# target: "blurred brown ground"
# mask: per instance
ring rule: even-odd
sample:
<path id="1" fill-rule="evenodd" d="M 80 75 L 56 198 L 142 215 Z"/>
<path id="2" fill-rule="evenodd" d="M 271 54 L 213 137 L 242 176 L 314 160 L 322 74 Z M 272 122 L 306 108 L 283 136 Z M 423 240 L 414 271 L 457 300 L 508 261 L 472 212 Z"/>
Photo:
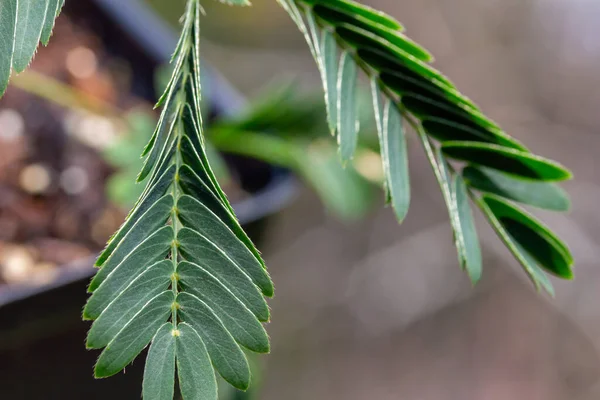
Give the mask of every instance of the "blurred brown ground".
<path id="1" fill-rule="evenodd" d="M 436 66 L 452 78 L 461 90 L 479 103 L 484 111 L 536 152 L 562 162 L 572 169 L 577 179 L 565 185 L 573 197 L 572 211 L 566 215 L 536 212 L 571 245 L 577 262 L 575 282 L 556 282 L 556 300 L 537 295 L 517 265 L 481 218 L 478 224 L 485 250 L 484 280 L 474 290 L 459 269 L 441 196 L 420 147 L 413 140 L 410 155 L 414 191 L 410 215 L 402 226 L 396 225 L 391 210 L 379 208 L 366 221 L 345 225 L 325 214 L 315 197 L 307 191 L 277 219 L 263 250 L 278 288 L 269 330 L 273 340 L 273 354 L 265 358 L 265 383 L 260 399 L 357 399 L 478 399 L 588 400 L 600 398 L 600 278 L 599 259 L 600 213 L 596 212 L 600 196 L 599 164 L 600 128 L 600 2 L 593 0 L 372 0 L 363 2 L 380 8 L 399 18 L 406 25 L 409 35 L 436 54 Z M 318 74 L 295 27 L 273 2 L 255 1 L 256 8 L 232 12 L 245 29 L 252 29 L 253 35 L 236 34 L 229 24 L 211 23 L 204 55 L 246 93 L 251 93 L 275 76 L 292 76 L 319 91 Z"/>

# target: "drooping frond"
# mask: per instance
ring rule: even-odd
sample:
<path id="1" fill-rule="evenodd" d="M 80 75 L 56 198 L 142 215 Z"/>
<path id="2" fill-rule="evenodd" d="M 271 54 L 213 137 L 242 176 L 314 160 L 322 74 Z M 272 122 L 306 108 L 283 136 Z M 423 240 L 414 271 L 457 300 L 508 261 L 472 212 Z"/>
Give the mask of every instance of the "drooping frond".
<path id="1" fill-rule="evenodd" d="M 176 374 L 183 399 L 217 399 L 216 371 L 234 387 L 245 391 L 250 383 L 250 371 L 243 348 L 260 353 L 269 352 L 269 340 L 261 322 L 269 321 L 269 309 L 263 296 L 273 296 L 273 286 L 260 255 L 239 224 L 208 163 L 202 131 L 200 107 L 199 51 L 200 5 L 198 0 L 189 0 L 181 36 L 173 58 L 175 66 L 171 79 L 159 103 L 163 108 L 157 127 L 143 153 L 146 159 L 138 180 L 148 180 L 145 189 L 121 228 L 111 239 L 95 264 L 100 268 L 88 287 L 91 295 L 84 309 L 84 319 L 94 320 L 87 339 L 88 348 L 103 349 L 95 368 L 95 375 L 100 378 L 111 376 L 121 371 L 150 344 L 143 381 L 143 399 L 169 400 L 173 399 Z"/>
<path id="2" fill-rule="evenodd" d="M 5 93 L 12 70 L 18 73 L 23 71 L 31 63 L 40 41 L 45 45 L 48 44 L 56 17 L 58 16 L 64 4 L 64 0 L 1 0 L 0 5 L 0 97 Z"/>
<path id="3" fill-rule="evenodd" d="M 555 162 L 535 155 L 491 120 L 446 77 L 431 66 L 432 58 L 429 52 L 405 36 L 401 24 L 390 16 L 351 0 L 278 0 L 303 33 L 319 68 L 323 83 L 330 127 L 339 142 L 342 161 L 347 162 L 352 156 L 357 138 L 354 92 L 357 69 L 362 69 L 371 81 L 374 109 L 378 130 L 387 196 L 401 222 L 407 214 L 410 199 L 410 191 L 404 127 L 410 124 L 419 137 L 441 188 L 449 212 L 460 263 L 474 283 L 480 279 L 482 270 L 482 257 L 469 199 L 479 206 L 499 236 L 523 267 L 538 288 L 542 287 L 552 294 L 552 286 L 545 272 L 567 279 L 572 278 L 573 259 L 568 248 L 544 225 L 512 202 L 517 202 L 557 211 L 566 211 L 569 206 L 568 195 L 554 183 L 571 178 L 571 173 Z"/>

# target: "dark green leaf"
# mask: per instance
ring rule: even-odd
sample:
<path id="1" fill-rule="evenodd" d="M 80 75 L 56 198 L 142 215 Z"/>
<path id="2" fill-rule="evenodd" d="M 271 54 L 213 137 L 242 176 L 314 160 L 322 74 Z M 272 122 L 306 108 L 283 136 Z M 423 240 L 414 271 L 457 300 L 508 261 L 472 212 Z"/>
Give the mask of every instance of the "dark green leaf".
<path id="1" fill-rule="evenodd" d="M 117 335 L 106 347 L 100 356 L 96 364 L 95 371 L 96 378 L 103 378 L 111 376 L 119 372 L 129 364 L 150 342 L 158 330 L 166 321 L 170 314 L 175 299 L 172 291 L 165 291 L 149 301 L 146 305 Z"/>
<path id="2" fill-rule="evenodd" d="M 429 79 L 435 79 L 441 82 L 449 88 L 455 87 L 451 82 L 438 71 L 434 69 L 400 48 L 366 30 L 362 29 L 358 27 L 346 24 L 341 24 L 336 27 L 335 32 L 346 42 L 357 49 L 369 49 L 378 50 L 396 59 L 412 71 Z"/>
<path id="3" fill-rule="evenodd" d="M 264 295 L 269 297 L 273 295 L 273 285 L 266 271 L 247 248 L 223 222 L 211 211 L 204 205 L 190 196 L 184 195 L 178 200 L 177 207 L 180 219 L 183 223 L 205 237 L 210 239 L 238 268 L 245 272 L 262 291 Z"/>
<path id="4" fill-rule="evenodd" d="M 525 147 L 513 138 L 511 138 L 497 131 L 488 129 L 478 126 L 468 126 L 441 118 L 432 117 L 428 117 L 422 121 L 422 126 L 429 135 L 438 140 L 443 142 L 448 141 L 468 141 L 485 142 L 526 151 Z"/>
<path id="5" fill-rule="evenodd" d="M 158 331 L 152 340 L 146 361 L 143 380 L 143 400 L 173 400 L 174 393 L 175 375 L 176 340 L 173 334 L 174 328 L 172 323 L 165 323 Z"/>
<path id="6" fill-rule="evenodd" d="M 366 19 L 358 15 L 354 15 L 326 6 L 314 5 L 312 12 L 322 19 L 334 26 L 341 24 L 348 24 L 356 26 L 366 30 L 378 36 L 396 46 L 416 58 L 426 62 L 432 61 L 432 57 L 430 53 L 400 33 L 396 30 L 388 28 L 375 22 Z"/>
<path id="7" fill-rule="evenodd" d="M 176 340 L 177 360 L 176 362 L 179 381 L 179 385 L 183 400 L 217 400 L 217 385 L 213 368 L 206 347 L 201 338 L 194 328 L 184 322 L 178 325 Z"/>
<path id="8" fill-rule="evenodd" d="M 468 107 L 461 107 L 448 101 L 440 101 L 440 99 L 434 99 L 413 93 L 405 93 L 401 99 L 403 105 L 412 113 L 420 119 L 424 120 L 434 118 L 450 121 L 460 125 L 465 125 L 475 130 L 481 131 L 483 130 L 482 134 L 486 136 L 502 137 L 502 133 L 493 122 L 489 120 L 481 114 Z M 509 139 L 505 139 L 509 143 L 510 147 L 521 148 L 520 144 L 516 143 Z M 488 134 L 487 130 L 491 130 Z"/>
<path id="9" fill-rule="evenodd" d="M 201 266 L 184 261 L 179 263 L 178 270 L 181 285 L 184 291 L 192 293 L 207 304 L 219 318 L 236 341 L 250 350 L 261 353 L 269 353 L 269 342 L 268 337 L 263 327 L 250 310 L 222 283 L 213 275 Z"/>
<path id="10" fill-rule="evenodd" d="M 570 207 L 570 201 L 567 193 L 557 185 L 552 183 L 529 181 L 518 179 L 506 174 L 487 168 L 480 168 L 473 166 L 467 166 L 462 173 L 464 178 L 468 185 L 480 191 L 490 193 L 518 202 L 549 210 L 560 211 L 568 211 Z"/>
<path id="11" fill-rule="evenodd" d="M 102 312 L 118 294 L 134 280 L 137 276 L 149 267 L 165 257 L 171 248 L 171 245 L 174 239 L 174 233 L 172 227 L 165 226 L 139 244 L 109 275 L 100 275 L 102 268 L 93 280 L 91 286 L 96 288 L 86 305 L 83 314 L 85 319 L 95 319 L 99 317 Z"/>
<path id="12" fill-rule="evenodd" d="M 111 255 L 107 259 L 88 288 L 89 292 L 93 292 L 106 278 L 139 244 L 154 233 L 157 229 L 165 224 L 174 206 L 173 196 L 169 194 L 162 197 L 139 218 L 115 248 Z"/>
<path id="13" fill-rule="evenodd" d="M 181 252 L 185 259 L 201 266 L 214 275 L 246 305 L 256 316 L 261 321 L 267 321 L 269 318 L 269 310 L 265 301 L 257 287 L 253 284 L 251 278 L 234 263 L 221 248 L 208 238 L 189 228 L 185 227 L 178 232 L 178 239 L 180 246 Z"/>
<path id="14" fill-rule="evenodd" d="M 205 344 L 211 359 L 213 365 L 225 380 L 238 389 L 245 390 L 248 388 L 250 381 L 250 371 L 248 363 L 243 352 L 234 339 L 208 305 L 194 295 L 186 293 L 180 293 L 177 300 L 180 307 L 179 312 L 183 320 L 195 329 Z"/>
<path id="15" fill-rule="evenodd" d="M 532 154 L 496 145 L 472 142 L 459 141 L 442 143 L 442 152 L 447 156 L 455 159 L 498 170 L 527 179 L 546 181 L 559 181 L 571 178 L 571 173 L 557 163 Z"/>
<path id="16" fill-rule="evenodd" d="M 134 209 L 130 213 L 120 229 L 109 241 L 105 250 L 99 256 L 95 264 L 97 266 L 102 266 L 120 243 L 133 227 L 145 214 L 166 192 L 171 185 L 175 177 L 176 167 L 173 165 L 163 173 L 159 180 L 152 187 Z"/>
<path id="17" fill-rule="evenodd" d="M 169 260 L 163 260 L 151 266 L 144 272 L 140 275 L 115 298 L 93 323 L 87 338 L 86 347 L 98 349 L 106 346 L 116 335 L 145 305 L 149 301 L 157 295 L 166 290 L 171 282 L 174 271 L 173 261 Z"/>
<path id="18" fill-rule="evenodd" d="M 539 291 L 541 287 L 548 292 L 551 296 L 554 296 L 554 291 L 553 286 L 549 279 L 544 272 L 538 265 L 535 259 L 524 249 L 518 244 L 500 222 L 492 211 L 482 199 L 479 199 L 478 204 L 500 238 L 519 262 Z"/>
<path id="19" fill-rule="evenodd" d="M 573 263 L 573 259 L 569 250 L 563 242 L 559 239 L 545 226 L 528 213 L 494 195 L 484 195 L 481 200 L 495 217 L 510 236 L 517 243 L 535 259 L 543 268 L 557 276 L 566 279 L 572 279 L 573 275 L 571 267 Z"/>
<path id="20" fill-rule="evenodd" d="M 342 0 L 301 0 L 301 1 L 310 5 L 320 5 L 336 11 L 342 11 L 350 15 L 361 16 L 367 20 L 384 26 L 390 29 L 402 31 L 403 29 L 402 25 L 392 17 L 382 12 L 354 1 Z"/>

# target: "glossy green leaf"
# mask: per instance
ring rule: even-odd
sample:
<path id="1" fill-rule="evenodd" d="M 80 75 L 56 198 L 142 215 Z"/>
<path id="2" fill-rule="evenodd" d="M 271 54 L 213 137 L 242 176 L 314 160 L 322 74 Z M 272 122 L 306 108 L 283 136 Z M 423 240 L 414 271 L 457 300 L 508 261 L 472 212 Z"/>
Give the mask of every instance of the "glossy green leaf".
<path id="1" fill-rule="evenodd" d="M 388 100 L 385 109 L 381 136 L 383 140 L 382 147 L 383 160 L 385 160 L 384 171 L 391 198 L 391 202 L 399 222 L 402 222 L 407 215 L 410 203 L 410 183 L 408 163 L 408 153 L 403 121 L 395 102 Z"/>
<path id="2" fill-rule="evenodd" d="M 450 121 L 460 125 L 464 125 L 478 131 L 485 130 L 483 131 L 491 130 L 491 133 L 483 132 L 486 136 L 492 135 L 496 137 L 503 135 L 494 123 L 479 113 L 468 107 L 461 107 L 448 101 L 442 101 L 438 98 L 433 98 L 413 93 L 404 93 L 401 99 L 403 106 L 420 119 L 425 120 L 433 118 L 437 118 Z M 512 143 L 511 139 L 506 140 L 510 147 L 520 148 L 518 142 Z"/>
<path id="3" fill-rule="evenodd" d="M 119 372 L 129 364 L 150 342 L 160 327 L 164 324 L 171 313 L 171 309 L 175 299 L 172 291 L 165 291 L 149 301 L 143 309 L 134 316 L 131 320 L 114 338 L 106 347 L 100 356 L 95 367 L 95 376 L 98 378 L 103 378 L 111 376 Z"/>
<path id="4" fill-rule="evenodd" d="M 480 198 L 478 204 L 486 217 L 499 237 L 519 262 L 538 290 L 542 288 L 553 297 L 554 295 L 554 289 L 551 282 L 544 272 L 538 265 L 536 260 L 524 249 L 519 245 L 505 228 L 497 217 L 487 205 L 487 203 Z"/>
<path id="5" fill-rule="evenodd" d="M 482 200 L 512 239 L 533 257 L 541 267 L 559 277 L 566 279 L 573 279 L 572 268 L 573 258 L 568 248 L 551 230 L 525 211 L 494 195 L 483 195 Z"/>
<path id="6" fill-rule="evenodd" d="M 158 331 L 154 337 L 147 356 L 143 379 L 143 400 L 173 400 L 174 393 L 175 375 L 176 343 L 176 339 L 173 333 L 174 329 L 173 324 L 169 322 L 164 324 Z"/>
<path id="7" fill-rule="evenodd" d="M 423 62 L 422 61 L 386 40 L 364 29 L 347 24 L 341 24 L 336 27 L 335 31 L 338 36 L 347 43 L 358 50 L 365 48 L 378 50 L 396 59 L 412 71 L 429 79 L 433 79 L 437 80 L 450 88 L 455 87 L 449 80 L 438 71 Z"/>
<path id="8" fill-rule="evenodd" d="M 503 146 L 526 151 L 525 147 L 520 143 L 514 139 L 507 136 L 497 131 L 488 129 L 478 126 L 469 126 L 441 118 L 433 117 L 428 117 L 422 121 L 422 125 L 426 132 L 432 137 L 442 142 L 449 141 L 468 141 L 483 142 L 501 145 Z"/>
<path id="9" fill-rule="evenodd" d="M 571 173 L 563 167 L 557 163 L 532 154 L 496 145 L 480 143 L 460 141 L 455 141 L 442 143 L 442 150 L 445 156 L 455 159 L 498 170 L 527 179 L 545 181 L 557 181 L 566 180 L 571 178 Z"/>
<path id="10" fill-rule="evenodd" d="M 321 19 L 334 26 L 341 24 L 348 24 L 356 26 L 366 30 L 388 41 L 399 48 L 418 59 L 427 62 L 432 61 L 432 57 L 430 53 L 399 32 L 368 20 L 360 16 L 348 14 L 325 6 L 315 5 L 311 14 L 315 14 Z"/>
<path id="11" fill-rule="evenodd" d="M 319 5 L 337 11 L 342 11 L 350 15 L 354 15 L 359 16 L 367 20 L 394 30 L 402 31 L 403 29 L 402 25 L 392 17 L 380 11 L 354 1 L 342 0 L 299 0 L 302 2 L 311 5 Z"/>
<path id="12" fill-rule="evenodd" d="M 180 294 L 177 299 L 180 309 L 179 311 L 182 319 L 196 330 L 199 335 L 206 346 L 213 365 L 223 378 L 232 385 L 241 390 L 246 390 L 250 383 L 250 369 L 244 353 L 234 339 L 208 305 L 194 295 L 185 292 Z"/>
<path id="13" fill-rule="evenodd" d="M 340 62 L 337 85 L 337 120 L 338 142 L 340 146 L 341 159 L 345 163 L 352 159 L 356 150 L 358 137 L 356 93 L 357 79 L 357 66 L 349 53 L 343 53 Z"/>
<path id="14" fill-rule="evenodd" d="M 179 385 L 183 400 L 217 400 L 217 385 L 213 368 L 205 345 L 196 330 L 185 322 L 178 325 L 176 337 L 176 356 L 177 372 L 179 380 Z"/>
<path id="15" fill-rule="evenodd" d="M 556 211 L 568 211 L 570 207 L 570 202 L 568 194 L 561 188 L 557 185 L 553 183 L 530 181 L 515 178 L 509 175 L 487 168 L 480 168 L 473 166 L 468 166 L 463 169 L 462 174 L 468 185 L 482 192 L 494 194 L 517 202 L 545 209 Z"/>

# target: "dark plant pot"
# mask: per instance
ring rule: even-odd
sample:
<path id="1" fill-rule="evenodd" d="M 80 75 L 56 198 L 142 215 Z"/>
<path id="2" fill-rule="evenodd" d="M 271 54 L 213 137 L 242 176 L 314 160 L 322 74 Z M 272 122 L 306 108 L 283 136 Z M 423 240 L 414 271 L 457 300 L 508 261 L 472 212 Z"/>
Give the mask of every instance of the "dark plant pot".
<path id="1" fill-rule="evenodd" d="M 93 367 L 99 352 L 85 350 L 84 343 L 89 324 L 81 321 L 81 310 L 87 298 L 86 287 L 93 272 L 93 259 L 77 260 L 73 266 L 61 269 L 58 278 L 49 285 L 34 288 L 12 287 L 0 290 L 0 397 L 8 399 L 140 399 L 143 368 L 143 355 L 122 374 L 107 380 L 94 380 Z M 138 0 L 75 0 L 66 2 L 65 12 L 73 19 L 85 19 L 86 23 L 104 42 L 108 49 L 131 63 L 136 73 L 133 88 L 135 94 L 151 100 L 155 99 L 154 86 L 154 69 L 168 60 L 176 42 L 175 33 Z M 253 240 L 259 242 L 268 217 L 287 205 L 296 191 L 296 182 L 289 172 L 257 161 L 237 157 L 227 159 L 239 178 L 241 186 L 253 195 L 234 206 L 237 215 Z M 215 70 L 210 70 L 209 77 L 212 111 L 214 115 L 235 114 L 243 105 L 243 99 Z"/>

